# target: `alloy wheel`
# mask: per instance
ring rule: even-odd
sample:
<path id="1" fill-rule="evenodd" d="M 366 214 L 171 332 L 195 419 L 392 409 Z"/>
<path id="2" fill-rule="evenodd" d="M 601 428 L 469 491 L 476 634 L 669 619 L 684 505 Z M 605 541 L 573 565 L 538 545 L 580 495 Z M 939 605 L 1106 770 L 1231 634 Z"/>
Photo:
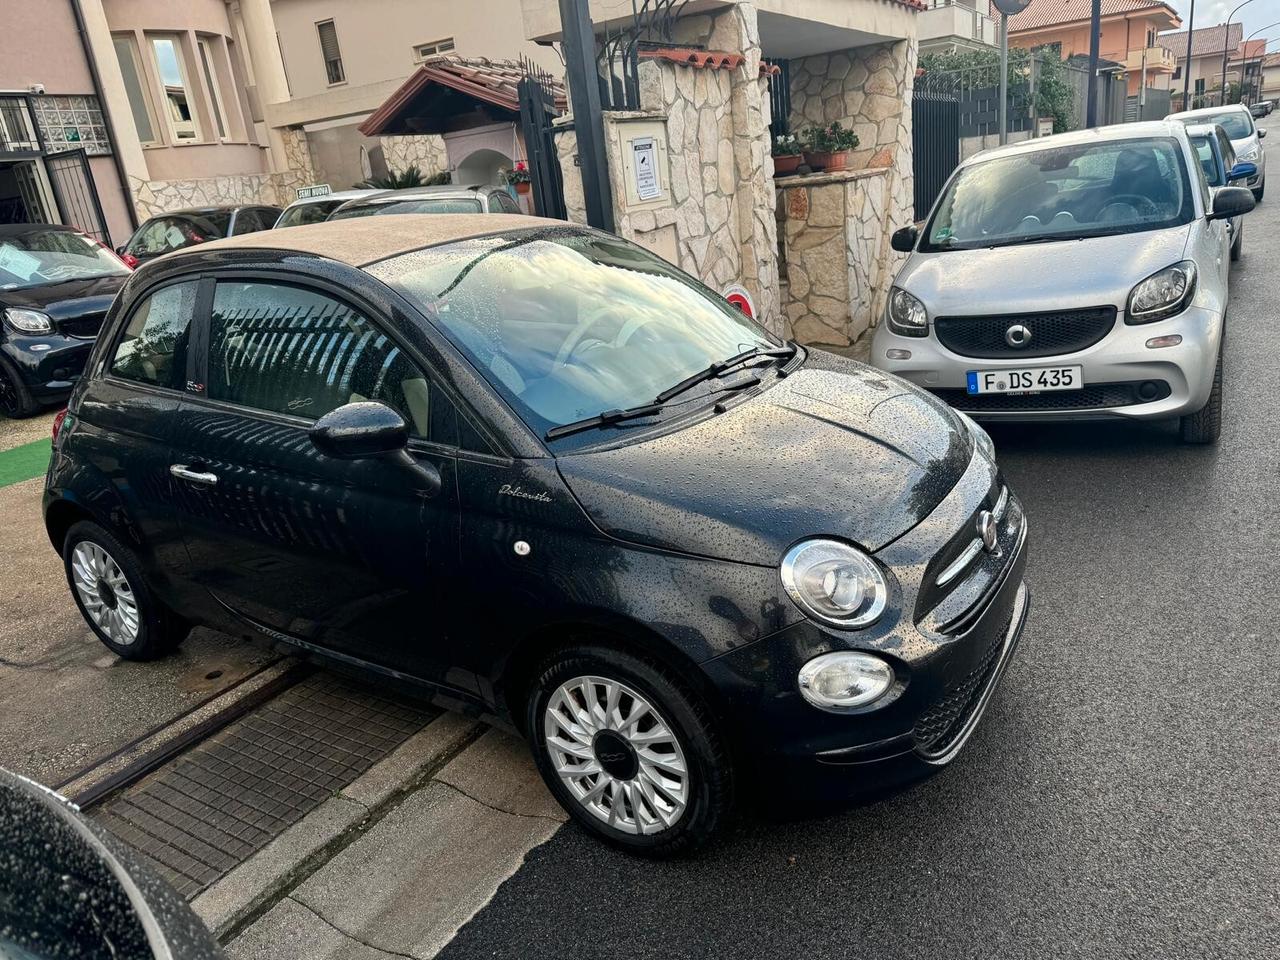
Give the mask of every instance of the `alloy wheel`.
<path id="1" fill-rule="evenodd" d="M 75 545 L 71 562 L 74 586 L 85 611 L 99 630 L 115 643 L 124 646 L 132 645 L 139 637 L 140 618 L 137 600 L 132 587 L 118 563 L 97 543 L 85 539 Z"/>
<path id="2" fill-rule="evenodd" d="M 544 736 L 553 767 L 572 796 L 585 809 L 607 825 L 627 834 L 654 835 L 675 826 L 688 807 L 690 798 L 690 775 L 683 748 L 672 728 L 646 698 L 624 683 L 597 676 L 580 676 L 562 683 L 550 696 L 544 713 Z"/>
<path id="3" fill-rule="evenodd" d="M 4 366 L 0 364 L 0 412 L 12 419 L 19 414 L 22 402 L 16 385 L 13 381 L 11 376 Z"/>

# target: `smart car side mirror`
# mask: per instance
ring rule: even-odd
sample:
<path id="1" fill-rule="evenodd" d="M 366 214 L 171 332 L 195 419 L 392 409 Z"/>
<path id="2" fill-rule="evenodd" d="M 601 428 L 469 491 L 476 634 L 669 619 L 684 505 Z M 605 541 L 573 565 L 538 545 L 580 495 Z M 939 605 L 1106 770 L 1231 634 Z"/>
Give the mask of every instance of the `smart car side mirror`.
<path id="1" fill-rule="evenodd" d="M 908 253 L 914 251 L 918 238 L 918 229 L 913 225 L 909 225 L 894 232 L 891 236 L 891 248 L 897 252 Z"/>
<path id="2" fill-rule="evenodd" d="M 1250 178 L 1257 174 L 1257 164 L 1245 161 L 1237 161 L 1228 173 L 1227 178 L 1228 182 Z"/>
<path id="3" fill-rule="evenodd" d="M 1258 128 L 1257 133 L 1259 139 L 1265 138 L 1267 134 L 1267 130 Z"/>
<path id="4" fill-rule="evenodd" d="M 1227 186 L 1222 188 L 1214 195 L 1212 210 L 1209 214 L 1207 219 L 1212 220 L 1228 219 L 1245 214 L 1254 209 L 1256 202 L 1251 191 L 1247 188 Z"/>
<path id="5" fill-rule="evenodd" d="M 419 462 L 408 450 L 409 428 L 402 415 L 386 404 L 375 401 L 356 401 L 333 410 L 316 421 L 309 433 L 312 443 L 320 452 L 335 459 L 350 460 L 381 458 L 395 462 L 411 472 L 417 479 L 420 491 L 426 496 L 435 497 L 442 488 L 442 476 L 434 465 Z"/>
<path id="6" fill-rule="evenodd" d="M 77 957 L 183 958 L 187 960 L 219 960 L 223 955 L 208 932 L 183 899 L 132 852 L 96 828 L 67 801 L 35 783 L 0 769 L 0 956 L 28 958 Z"/>

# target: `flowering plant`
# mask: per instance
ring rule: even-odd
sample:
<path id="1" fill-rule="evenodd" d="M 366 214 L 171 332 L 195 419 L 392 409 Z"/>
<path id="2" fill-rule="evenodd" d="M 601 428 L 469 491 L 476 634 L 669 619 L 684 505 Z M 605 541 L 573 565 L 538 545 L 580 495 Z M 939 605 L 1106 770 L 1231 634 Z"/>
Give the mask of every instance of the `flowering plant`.
<path id="1" fill-rule="evenodd" d="M 854 131 L 843 128 L 837 120 L 826 126 L 811 128 L 805 132 L 804 141 L 807 151 L 815 153 L 837 153 L 855 149 L 859 144 L 859 138 Z"/>
<path id="2" fill-rule="evenodd" d="M 512 184 L 527 183 L 531 182 L 531 175 L 527 165 L 524 161 L 517 161 L 513 169 L 506 172 L 506 178 L 507 182 Z"/>
<path id="3" fill-rule="evenodd" d="M 771 152 L 773 157 L 795 156 L 803 152 L 803 148 L 799 138 L 792 134 L 782 134 L 774 138 Z"/>

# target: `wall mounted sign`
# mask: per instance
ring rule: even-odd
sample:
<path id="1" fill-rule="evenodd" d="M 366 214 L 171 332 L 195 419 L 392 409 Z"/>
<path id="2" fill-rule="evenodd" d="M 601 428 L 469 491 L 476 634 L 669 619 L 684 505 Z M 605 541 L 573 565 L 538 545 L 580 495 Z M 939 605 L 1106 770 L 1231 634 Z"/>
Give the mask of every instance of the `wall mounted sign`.
<path id="1" fill-rule="evenodd" d="M 632 139 L 631 144 L 636 186 L 638 198 L 642 201 L 657 199 L 662 194 L 657 169 L 657 141 L 651 137 Z"/>
<path id="2" fill-rule="evenodd" d="M 723 291 L 723 295 L 727 301 L 749 317 L 755 318 L 756 314 L 753 300 L 746 288 L 738 284 L 732 284 Z"/>

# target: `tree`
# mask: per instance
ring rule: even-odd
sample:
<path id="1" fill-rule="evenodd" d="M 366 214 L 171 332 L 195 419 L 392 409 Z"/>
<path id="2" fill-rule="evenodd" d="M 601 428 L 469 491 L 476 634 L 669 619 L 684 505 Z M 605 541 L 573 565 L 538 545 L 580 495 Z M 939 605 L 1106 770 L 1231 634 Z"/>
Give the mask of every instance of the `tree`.
<path id="1" fill-rule="evenodd" d="M 1025 101 L 1029 91 L 1033 56 L 1035 60 L 1036 99 L 1035 116 L 1052 118 L 1054 133 L 1070 130 L 1075 90 L 1067 80 L 1063 64 L 1056 52 L 1045 47 L 1032 51 L 1023 48 L 1010 48 L 1008 60 L 1008 82 L 1011 99 Z M 933 53 L 920 56 L 918 66 L 927 73 L 953 75 L 967 87 L 991 87 L 999 84 L 999 51 L 995 49 L 959 51 L 945 54 Z"/>

